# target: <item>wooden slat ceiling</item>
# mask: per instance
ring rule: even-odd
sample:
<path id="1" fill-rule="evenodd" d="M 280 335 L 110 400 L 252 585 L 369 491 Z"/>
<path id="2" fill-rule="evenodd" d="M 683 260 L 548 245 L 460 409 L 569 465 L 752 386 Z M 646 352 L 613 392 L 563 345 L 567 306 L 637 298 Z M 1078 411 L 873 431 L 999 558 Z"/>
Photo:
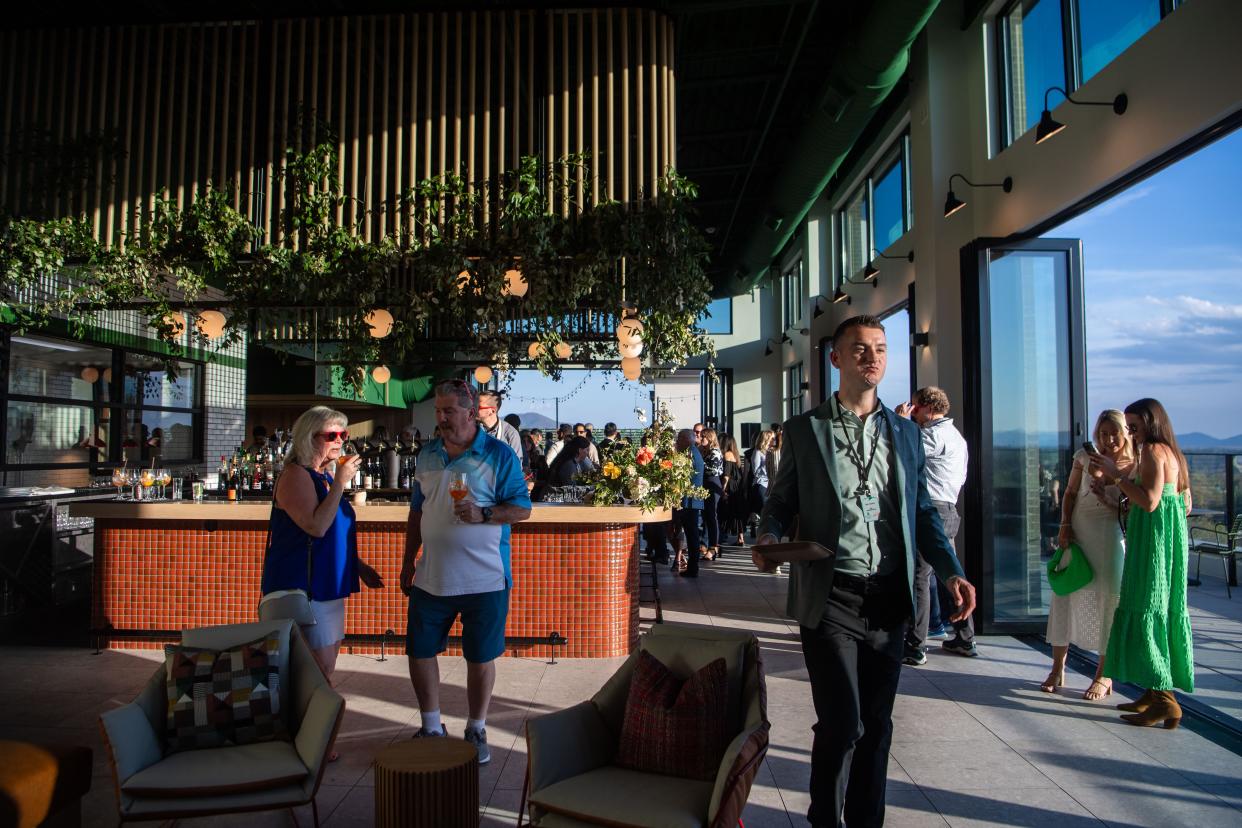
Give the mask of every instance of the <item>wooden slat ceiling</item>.
<path id="1" fill-rule="evenodd" d="M 182 0 L 139 0 L 132 2 L 63 3 L 52 0 L 8 9 L 0 29 L 90 24 L 272 19 L 438 10 L 638 7 L 666 12 L 674 21 L 677 136 L 675 155 L 679 170 L 700 186 L 700 222 L 713 248 L 713 271 L 720 282 L 733 250 L 744 242 L 751 228 L 763 220 L 763 203 L 833 63 L 848 46 L 848 37 L 873 4 L 868 0 L 659 0 L 651 2 L 511 2 L 477 0 L 454 3 L 416 0 L 220 0 L 210 3 L 187 3 Z"/>

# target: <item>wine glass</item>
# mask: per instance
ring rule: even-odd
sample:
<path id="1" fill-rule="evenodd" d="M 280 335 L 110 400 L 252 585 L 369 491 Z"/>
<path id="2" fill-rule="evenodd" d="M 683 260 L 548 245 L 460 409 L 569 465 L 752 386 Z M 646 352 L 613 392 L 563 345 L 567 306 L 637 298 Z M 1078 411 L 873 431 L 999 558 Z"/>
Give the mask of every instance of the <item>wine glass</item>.
<path id="1" fill-rule="evenodd" d="M 459 502 L 469 494 L 469 486 L 467 476 L 464 471 L 449 471 L 449 493 L 455 503 Z M 455 518 L 456 522 L 461 523 L 460 518 Z"/>
<path id="2" fill-rule="evenodd" d="M 156 470 L 157 476 L 157 480 L 161 489 L 160 498 L 166 500 L 169 498 L 167 488 L 171 482 L 172 478 L 170 469 L 165 468 Z"/>
<path id="3" fill-rule="evenodd" d="M 336 461 L 338 469 L 345 464 L 348 458 L 355 456 L 359 453 L 355 445 L 352 441 L 346 440 L 342 443 L 340 454 Z"/>
<path id="4" fill-rule="evenodd" d="M 150 490 L 155 482 L 154 469 L 144 469 L 141 473 L 139 479 L 142 495 L 141 499 L 151 499 Z"/>
<path id="5" fill-rule="evenodd" d="M 117 488 L 117 497 L 119 501 L 123 496 L 123 490 L 129 481 L 128 473 L 124 467 L 117 467 L 112 471 L 111 484 Z"/>

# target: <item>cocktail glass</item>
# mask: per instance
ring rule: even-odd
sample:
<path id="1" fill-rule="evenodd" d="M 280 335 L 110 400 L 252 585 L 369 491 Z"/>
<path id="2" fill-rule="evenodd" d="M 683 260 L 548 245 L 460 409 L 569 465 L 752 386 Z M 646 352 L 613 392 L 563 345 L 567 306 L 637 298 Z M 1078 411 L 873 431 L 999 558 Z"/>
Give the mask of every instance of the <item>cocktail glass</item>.
<path id="1" fill-rule="evenodd" d="M 156 479 L 153 469 L 146 469 L 141 472 L 139 479 L 142 495 L 140 499 L 148 500 L 151 499 L 150 490 L 155 483 Z"/>
<path id="2" fill-rule="evenodd" d="M 167 488 L 172 480 L 171 470 L 167 469 L 156 469 L 157 479 L 161 489 L 160 498 L 165 500 L 169 499 Z"/>
<path id="3" fill-rule="evenodd" d="M 459 502 L 469 494 L 469 487 L 466 473 L 462 471 L 449 471 L 449 493 L 455 503 Z M 460 518 L 455 518 L 456 522 L 461 523 Z"/>
<path id="4" fill-rule="evenodd" d="M 120 500 L 123 496 L 123 491 L 129 482 L 129 477 L 127 471 L 122 467 L 118 467 L 112 471 L 111 484 L 117 488 L 117 496 Z"/>

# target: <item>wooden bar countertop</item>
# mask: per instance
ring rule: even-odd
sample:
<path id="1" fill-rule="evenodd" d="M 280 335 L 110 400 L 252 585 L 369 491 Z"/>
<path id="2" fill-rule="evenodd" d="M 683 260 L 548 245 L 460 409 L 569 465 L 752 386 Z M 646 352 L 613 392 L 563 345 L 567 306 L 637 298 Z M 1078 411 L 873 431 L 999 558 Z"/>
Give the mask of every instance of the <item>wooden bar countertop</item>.
<path id="1" fill-rule="evenodd" d="M 70 504 L 70 515 L 77 517 L 131 520 L 209 520 L 223 522 L 266 522 L 270 517 L 271 501 L 214 502 L 160 501 L 146 502 L 124 501 L 94 501 Z M 671 520 L 671 511 L 660 509 L 646 513 L 636 506 L 596 506 L 575 504 L 535 503 L 530 518 L 516 525 L 537 523 L 576 524 L 636 524 Z M 359 523 L 405 523 L 409 512 L 409 503 L 369 503 L 355 508 Z"/>

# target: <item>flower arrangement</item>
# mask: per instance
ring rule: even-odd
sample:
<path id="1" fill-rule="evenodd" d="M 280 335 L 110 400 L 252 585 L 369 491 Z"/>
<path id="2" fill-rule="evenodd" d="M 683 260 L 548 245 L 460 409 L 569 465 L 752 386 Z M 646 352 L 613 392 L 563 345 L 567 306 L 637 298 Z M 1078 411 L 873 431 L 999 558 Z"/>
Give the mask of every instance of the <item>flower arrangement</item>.
<path id="1" fill-rule="evenodd" d="M 693 466 L 690 454 L 675 449 L 676 433 L 672 417 L 662 404 L 649 433 L 648 445 L 640 446 L 623 443 L 615 444 L 603 461 L 601 468 L 587 476 L 583 482 L 594 487 L 593 505 L 610 505 L 627 501 L 639 506 L 644 512 L 664 508 L 679 508 L 684 497 L 706 498 L 706 489 L 692 485 Z"/>

